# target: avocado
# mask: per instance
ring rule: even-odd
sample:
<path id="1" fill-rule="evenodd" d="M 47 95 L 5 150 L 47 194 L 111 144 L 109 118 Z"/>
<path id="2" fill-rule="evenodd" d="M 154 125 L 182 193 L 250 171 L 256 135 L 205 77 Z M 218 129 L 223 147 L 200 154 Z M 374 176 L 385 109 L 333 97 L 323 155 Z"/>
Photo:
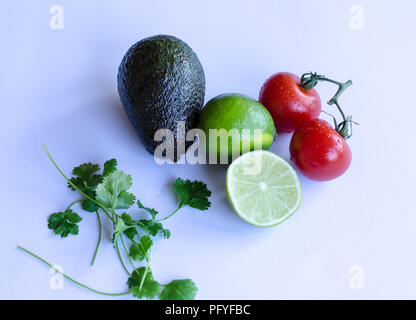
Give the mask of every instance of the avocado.
<path id="1" fill-rule="evenodd" d="M 161 142 L 154 140 L 155 132 L 159 129 L 168 129 L 173 132 L 175 140 L 174 162 L 182 155 L 177 153 L 177 121 L 185 121 L 185 134 L 191 129 L 196 128 L 199 120 L 199 115 L 203 108 L 205 92 L 205 75 L 201 64 L 197 56 L 187 44 L 176 37 L 165 35 L 157 35 L 142 40 L 131 46 L 123 58 L 118 70 L 118 91 L 123 108 L 125 112 L 146 150 L 153 155 L 156 148 Z M 185 146 L 185 151 L 194 141 L 186 141 Z"/>

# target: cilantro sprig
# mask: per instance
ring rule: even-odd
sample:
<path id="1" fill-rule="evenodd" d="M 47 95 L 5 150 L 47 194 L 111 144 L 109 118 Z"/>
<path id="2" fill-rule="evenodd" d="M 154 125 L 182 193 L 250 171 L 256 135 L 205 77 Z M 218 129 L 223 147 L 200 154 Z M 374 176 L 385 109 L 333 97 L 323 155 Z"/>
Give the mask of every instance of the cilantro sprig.
<path id="1" fill-rule="evenodd" d="M 48 220 L 48 228 L 54 230 L 55 234 L 59 235 L 63 238 L 67 237 L 70 234 L 77 235 L 79 231 L 79 227 L 77 223 L 78 223 L 83 219 L 79 215 L 71 210 L 72 209 L 67 208 L 64 212 L 55 213 L 50 216 Z"/>
<path id="2" fill-rule="evenodd" d="M 181 178 L 177 178 L 173 184 L 173 188 L 180 198 L 180 202 L 179 206 L 182 207 L 187 205 L 193 208 L 201 210 L 206 210 L 210 207 L 210 203 L 208 199 L 211 195 L 211 192 L 207 188 L 205 184 L 199 181 L 182 180 Z"/>
<path id="3" fill-rule="evenodd" d="M 186 180 L 178 178 L 173 182 L 172 187 L 178 198 L 179 202 L 175 210 L 163 218 L 157 219 L 159 212 L 153 208 L 144 206 L 129 190 L 132 186 L 133 179 L 130 175 L 118 170 L 116 159 L 111 159 L 105 162 L 101 174 L 99 165 L 88 162 L 75 167 L 72 171 L 72 177 L 68 178 L 58 166 L 44 146 L 46 152 L 50 160 L 66 181 L 70 189 L 79 193 L 81 198 L 69 204 L 65 211 L 54 213 L 48 217 L 48 227 L 63 238 L 71 235 L 76 236 L 79 232 L 79 224 L 82 220 L 81 216 L 72 210 L 73 205 L 80 204 L 83 210 L 89 212 L 95 212 L 99 226 L 99 236 L 93 258 L 93 264 L 97 255 L 101 240 L 102 225 L 99 213 L 105 214 L 113 228 L 112 242 L 122 265 L 128 276 L 127 284 L 129 291 L 122 293 L 107 293 L 93 289 L 75 280 L 64 274 L 64 277 L 78 285 L 96 293 L 113 296 L 132 294 L 134 297 L 152 299 L 156 298 L 174 300 L 195 298 L 197 291 L 195 283 L 189 279 L 178 279 L 166 284 L 162 284 L 156 281 L 151 270 L 151 250 L 155 243 L 155 239 L 158 235 L 167 240 L 171 234 L 169 230 L 164 228 L 162 222 L 171 217 L 182 208 L 187 206 L 200 210 L 207 210 L 210 206 L 209 198 L 211 193 L 203 182 Z M 133 209 L 146 215 L 139 219 L 135 219 L 125 210 Z M 28 250 L 19 246 L 18 248 L 26 252 L 50 266 L 51 264 Z"/>

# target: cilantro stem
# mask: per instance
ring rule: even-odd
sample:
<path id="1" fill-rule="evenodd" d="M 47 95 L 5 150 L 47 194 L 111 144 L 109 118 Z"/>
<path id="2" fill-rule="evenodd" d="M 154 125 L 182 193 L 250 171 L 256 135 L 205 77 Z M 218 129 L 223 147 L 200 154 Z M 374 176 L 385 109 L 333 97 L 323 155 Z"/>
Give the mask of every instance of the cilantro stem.
<path id="1" fill-rule="evenodd" d="M 96 214 L 99 226 L 99 234 L 98 241 L 96 247 L 91 264 L 91 266 L 93 266 L 95 262 L 96 258 L 99 248 L 101 242 L 102 232 L 102 226 L 101 221 L 98 210 L 95 211 Z"/>
<path id="2" fill-rule="evenodd" d="M 142 288 L 147 274 L 150 266 L 148 260 L 147 262 L 146 268 L 145 270 L 140 283 L 139 289 L 141 290 Z"/>
<path id="3" fill-rule="evenodd" d="M 172 216 L 180 209 L 184 206 L 181 202 L 178 206 L 172 213 L 165 217 L 161 219 L 155 220 L 155 222 L 160 222 L 165 220 L 171 217 Z"/>
<path id="4" fill-rule="evenodd" d="M 115 215 L 114 210 L 112 210 L 112 212 L 111 216 L 112 216 L 111 220 L 113 225 L 113 229 L 115 229 L 117 220 L 118 220 L 116 216 Z"/>
<path id="5" fill-rule="evenodd" d="M 143 285 L 149 269 L 150 269 L 150 259 L 151 247 L 146 254 L 145 256 L 146 260 L 146 268 L 139 285 L 140 290 L 141 290 Z M 144 251 L 143 245 L 142 248 Z"/>
<path id="6" fill-rule="evenodd" d="M 108 213 L 103 205 L 97 201 L 86 194 L 76 186 L 75 185 L 63 172 L 58 166 L 50 154 L 45 144 L 43 144 L 43 146 L 49 158 L 55 167 L 58 171 L 71 186 L 76 190 L 83 196 L 89 200 L 93 202 L 99 206 L 103 211 Z"/>
<path id="7" fill-rule="evenodd" d="M 111 221 L 113 224 L 114 227 L 114 221 L 112 216 L 107 212 L 103 210 L 103 211 L 106 215 Z"/>
<path id="8" fill-rule="evenodd" d="M 117 254 L 119 259 L 121 263 L 123 268 L 128 275 L 131 276 L 131 274 L 126 267 L 121 256 L 118 244 L 118 242 L 116 239 L 115 245 Z"/>
<path id="9" fill-rule="evenodd" d="M 17 248 L 27 253 L 50 267 L 56 271 L 62 274 L 65 278 L 78 285 L 88 290 L 102 295 L 113 296 L 120 296 L 129 294 L 131 292 L 115 293 L 108 293 L 96 290 L 85 285 L 75 280 L 64 273 L 62 273 L 51 264 L 42 258 L 30 251 L 20 246 L 17 247 Z"/>
<path id="10" fill-rule="evenodd" d="M 69 209 L 74 205 L 83 201 L 83 199 L 80 199 L 75 201 L 71 203 L 70 203 L 66 209 L 67 211 Z"/>
<path id="11" fill-rule="evenodd" d="M 136 267 L 131 259 L 129 255 L 129 253 L 122 237 L 122 235 L 121 233 L 119 237 L 121 241 L 121 242 L 128 260 L 135 271 Z"/>

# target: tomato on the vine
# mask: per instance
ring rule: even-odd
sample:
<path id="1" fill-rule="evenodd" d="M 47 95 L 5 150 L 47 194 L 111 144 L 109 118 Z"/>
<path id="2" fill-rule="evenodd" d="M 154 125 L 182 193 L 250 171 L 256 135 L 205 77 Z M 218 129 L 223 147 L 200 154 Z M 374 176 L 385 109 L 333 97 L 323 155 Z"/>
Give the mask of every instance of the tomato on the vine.
<path id="1" fill-rule="evenodd" d="M 305 176 L 314 180 L 322 181 L 334 179 L 342 175 L 348 168 L 351 162 L 351 151 L 346 141 L 329 123 L 324 120 L 318 119 L 314 119 L 307 122 L 296 130 L 293 135 L 290 144 L 290 151 L 291 159 L 302 173 Z"/>
<path id="2" fill-rule="evenodd" d="M 333 115 L 334 127 L 324 120 L 318 119 L 313 119 L 306 122 L 297 128 L 292 137 L 290 144 L 290 151 L 291 159 L 302 173 L 307 177 L 314 180 L 322 181 L 334 179 L 340 176 L 349 168 L 351 161 L 351 151 L 346 141 L 352 134 L 352 116 L 346 116 L 339 104 L 338 99 L 345 90 L 352 85 L 351 79 L 344 83 L 327 78 L 325 76 L 310 72 L 301 76 L 301 87 L 305 90 L 312 90 L 319 81 L 329 82 L 337 85 L 338 89 L 336 93 L 328 102 L 329 106 L 334 104 L 342 117 L 342 121 L 338 123 Z"/>
<path id="3" fill-rule="evenodd" d="M 321 101 L 316 89 L 305 90 L 301 85 L 301 79 L 292 73 L 282 72 L 274 75 L 267 79 L 261 89 L 259 97 L 259 102 L 267 108 L 273 117 L 277 130 L 281 132 L 292 132 L 305 122 L 312 119 L 318 118 L 321 110 Z"/>

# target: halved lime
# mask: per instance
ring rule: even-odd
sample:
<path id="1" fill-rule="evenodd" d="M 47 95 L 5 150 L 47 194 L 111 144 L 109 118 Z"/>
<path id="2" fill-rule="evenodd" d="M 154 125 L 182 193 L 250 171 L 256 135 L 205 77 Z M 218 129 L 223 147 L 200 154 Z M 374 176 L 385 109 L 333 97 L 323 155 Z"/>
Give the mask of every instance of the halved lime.
<path id="1" fill-rule="evenodd" d="M 234 160 L 227 170 L 226 181 L 226 192 L 228 200 L 236 213 L 247 222 L 256 226 L 267 227 L 281 223 L 294 213 L 300 205 L 301 199 L 301 188 L 299 179 L 296 172 L 289 163 L 277 155 L 271 152 L 262 150 L 246 153 Z"/>

